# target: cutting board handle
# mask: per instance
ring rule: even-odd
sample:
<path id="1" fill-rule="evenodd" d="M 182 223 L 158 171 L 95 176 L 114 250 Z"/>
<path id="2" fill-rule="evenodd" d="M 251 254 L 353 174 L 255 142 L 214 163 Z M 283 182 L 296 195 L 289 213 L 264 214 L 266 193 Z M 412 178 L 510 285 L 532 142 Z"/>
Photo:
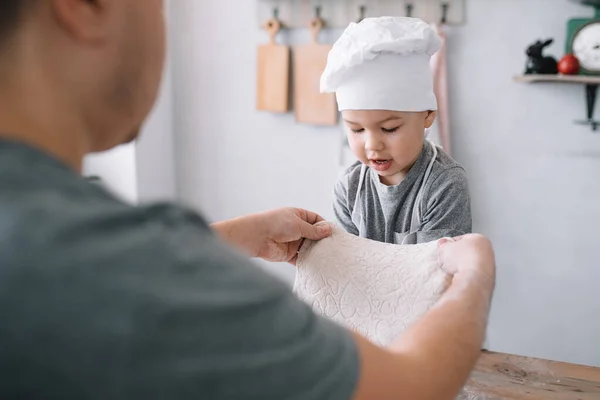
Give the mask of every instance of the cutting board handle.
<path id="1" fill-rule="evenodd" d="M 264 27 L 268 34 L 270 39 L 270 44 L 275 44 L 275 38 L 281 29 L 281 23 L 278 19 L 274 18 L 273 18 L 265 22 Z"/>
<path id="2" fill-rule="evenodd" d="M 313 38 L 313 43 L 317 44 L 318 42 L 318 37 L 321 30 L 322 30 L 324 26 L 324 22 L 320 17 L 316 17 L 311 20 L 309 24 L 309 28 L 311 31 Z"/>

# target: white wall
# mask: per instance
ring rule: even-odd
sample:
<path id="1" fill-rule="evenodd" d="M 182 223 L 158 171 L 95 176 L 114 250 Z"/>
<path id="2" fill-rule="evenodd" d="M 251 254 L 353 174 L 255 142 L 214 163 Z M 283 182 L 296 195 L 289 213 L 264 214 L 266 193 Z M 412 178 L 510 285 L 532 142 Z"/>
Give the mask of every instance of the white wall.
<path id="1" fill-rule="evenodd" d="M 173 123 L 172 114 L 172 98 L 173 92 L 170 65 L 170 60 L 168 58 L 158 100 L 150 116 L 144 125 L 142 133 L 136 144 L 137 189 L 139 193 L 139 202 L 143 203 L 157 201 L 174 200 L 176 196 Z"/>
<path id="2" fill-rule="evenodd" d="M 597 290 L 600 277 L 597 225 L 600 221 L 600 137 L 583 127 L 572 125 L 572 120 L 584 116 L 583 86 L 527 85 L 513 83 L 510 78 L 523 70 L 525 45 L 541 37 L 554 37 L 558 41 L 549 50 L 559 56 L 563 51 L 566 17 L 578 15 L 591 15 L 591 11 L 562 0 L 467 0 L 467 25 L 453 30 L 449 45 L 453 143 L 454 156 L 467 168 L 471 182 L 476 230 L 489 235 L 495 243 L 498 259 L 498 282 L 490 329 L 491 349 L 501 351 L 600 366 L 600 295 Z M 320 129 L 294 124 L 292 115 L 277 116 L 255 111 L 255 80 L 256 46 L 267 39 L 256 27 L 255 1 L 223 0 L 173 2 L 173 59 L 174 119 L 177 183 L 183 200 L 203 210 L 210 219 L 220 219 L 272 207 L 295 205 L 315 210 L 329 219 L 332 187 L 338 174 L 339 129 Z M 291 283 L 293 267 L 269 266 Z M 288 38 L 297 43 L 310 39 L 305 31 Z M 223 15 L 230 7 L 237 11 Z"/>
<path id="3" fill-rule="evenodd" d="M 84 159 L 83 172 L 84 176 L 97 176 L 101 178 L 103 184 L 116 195 L 125 201 L 135 204 L 138 200 L 136 157 L 136 147 L 134 142 L 129 144 L 120 146 L 105 152 L 89 155 Z"/>

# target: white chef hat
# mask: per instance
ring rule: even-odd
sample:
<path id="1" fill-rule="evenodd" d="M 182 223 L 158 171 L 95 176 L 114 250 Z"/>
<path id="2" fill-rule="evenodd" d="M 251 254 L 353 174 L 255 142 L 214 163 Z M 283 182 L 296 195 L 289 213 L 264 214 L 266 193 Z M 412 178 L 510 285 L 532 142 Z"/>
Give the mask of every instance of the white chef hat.
<path id="1" fill-rule="evenodd" d="M 417 18 L 399 17 L 380 17 L 378 18 L 367 18 L 358 23 L 351 23 L 334 45 L 328 56 L 327 65 L 320 82 L 322 93 L 336 93 L 339 110 L 369 110 L 418 111 L 437 110 L 437 103 L 433 88 L 433 79 L 429 64 L 432 55 L 438 51 L 441 45 L 441 40 L 432 26 Z"/>

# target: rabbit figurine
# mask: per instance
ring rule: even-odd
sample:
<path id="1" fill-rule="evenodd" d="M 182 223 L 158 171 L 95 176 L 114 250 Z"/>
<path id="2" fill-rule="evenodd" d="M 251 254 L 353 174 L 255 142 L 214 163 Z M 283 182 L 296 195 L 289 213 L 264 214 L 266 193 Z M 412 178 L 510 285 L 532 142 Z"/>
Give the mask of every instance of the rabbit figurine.
<path id="1" fill-rule="evenodd" d="M 539 40 L 529 46 L 526 51 L 528 58 L 526 66 L 525 74 L 558 74 L 558 62 L 553 56 L 543 56 L 543 49 L 552 43 L 553 43 L 553 39 L 549 39 L 544 42 Z"/>

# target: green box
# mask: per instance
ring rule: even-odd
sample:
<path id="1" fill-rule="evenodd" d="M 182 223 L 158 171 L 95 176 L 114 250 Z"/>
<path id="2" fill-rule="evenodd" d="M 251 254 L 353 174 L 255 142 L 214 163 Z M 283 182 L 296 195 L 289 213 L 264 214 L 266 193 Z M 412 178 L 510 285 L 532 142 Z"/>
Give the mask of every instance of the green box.
<path id="1" fill-rule="evenodd" d="M 588 18 L 573 18 L 567 22 L 567 34 L 565 46 L 565 54 L 570 54 L 572 51 L 572 46 L 573 40 L 577 32 L 586 25 L 592 22 L 600 22 L 600 17 L 596 17 Z M 591 75 L 596 76 L 599 74 L 594 72 L 586 70 L 585 68 L 581 67 L 578 75 Z"/>

